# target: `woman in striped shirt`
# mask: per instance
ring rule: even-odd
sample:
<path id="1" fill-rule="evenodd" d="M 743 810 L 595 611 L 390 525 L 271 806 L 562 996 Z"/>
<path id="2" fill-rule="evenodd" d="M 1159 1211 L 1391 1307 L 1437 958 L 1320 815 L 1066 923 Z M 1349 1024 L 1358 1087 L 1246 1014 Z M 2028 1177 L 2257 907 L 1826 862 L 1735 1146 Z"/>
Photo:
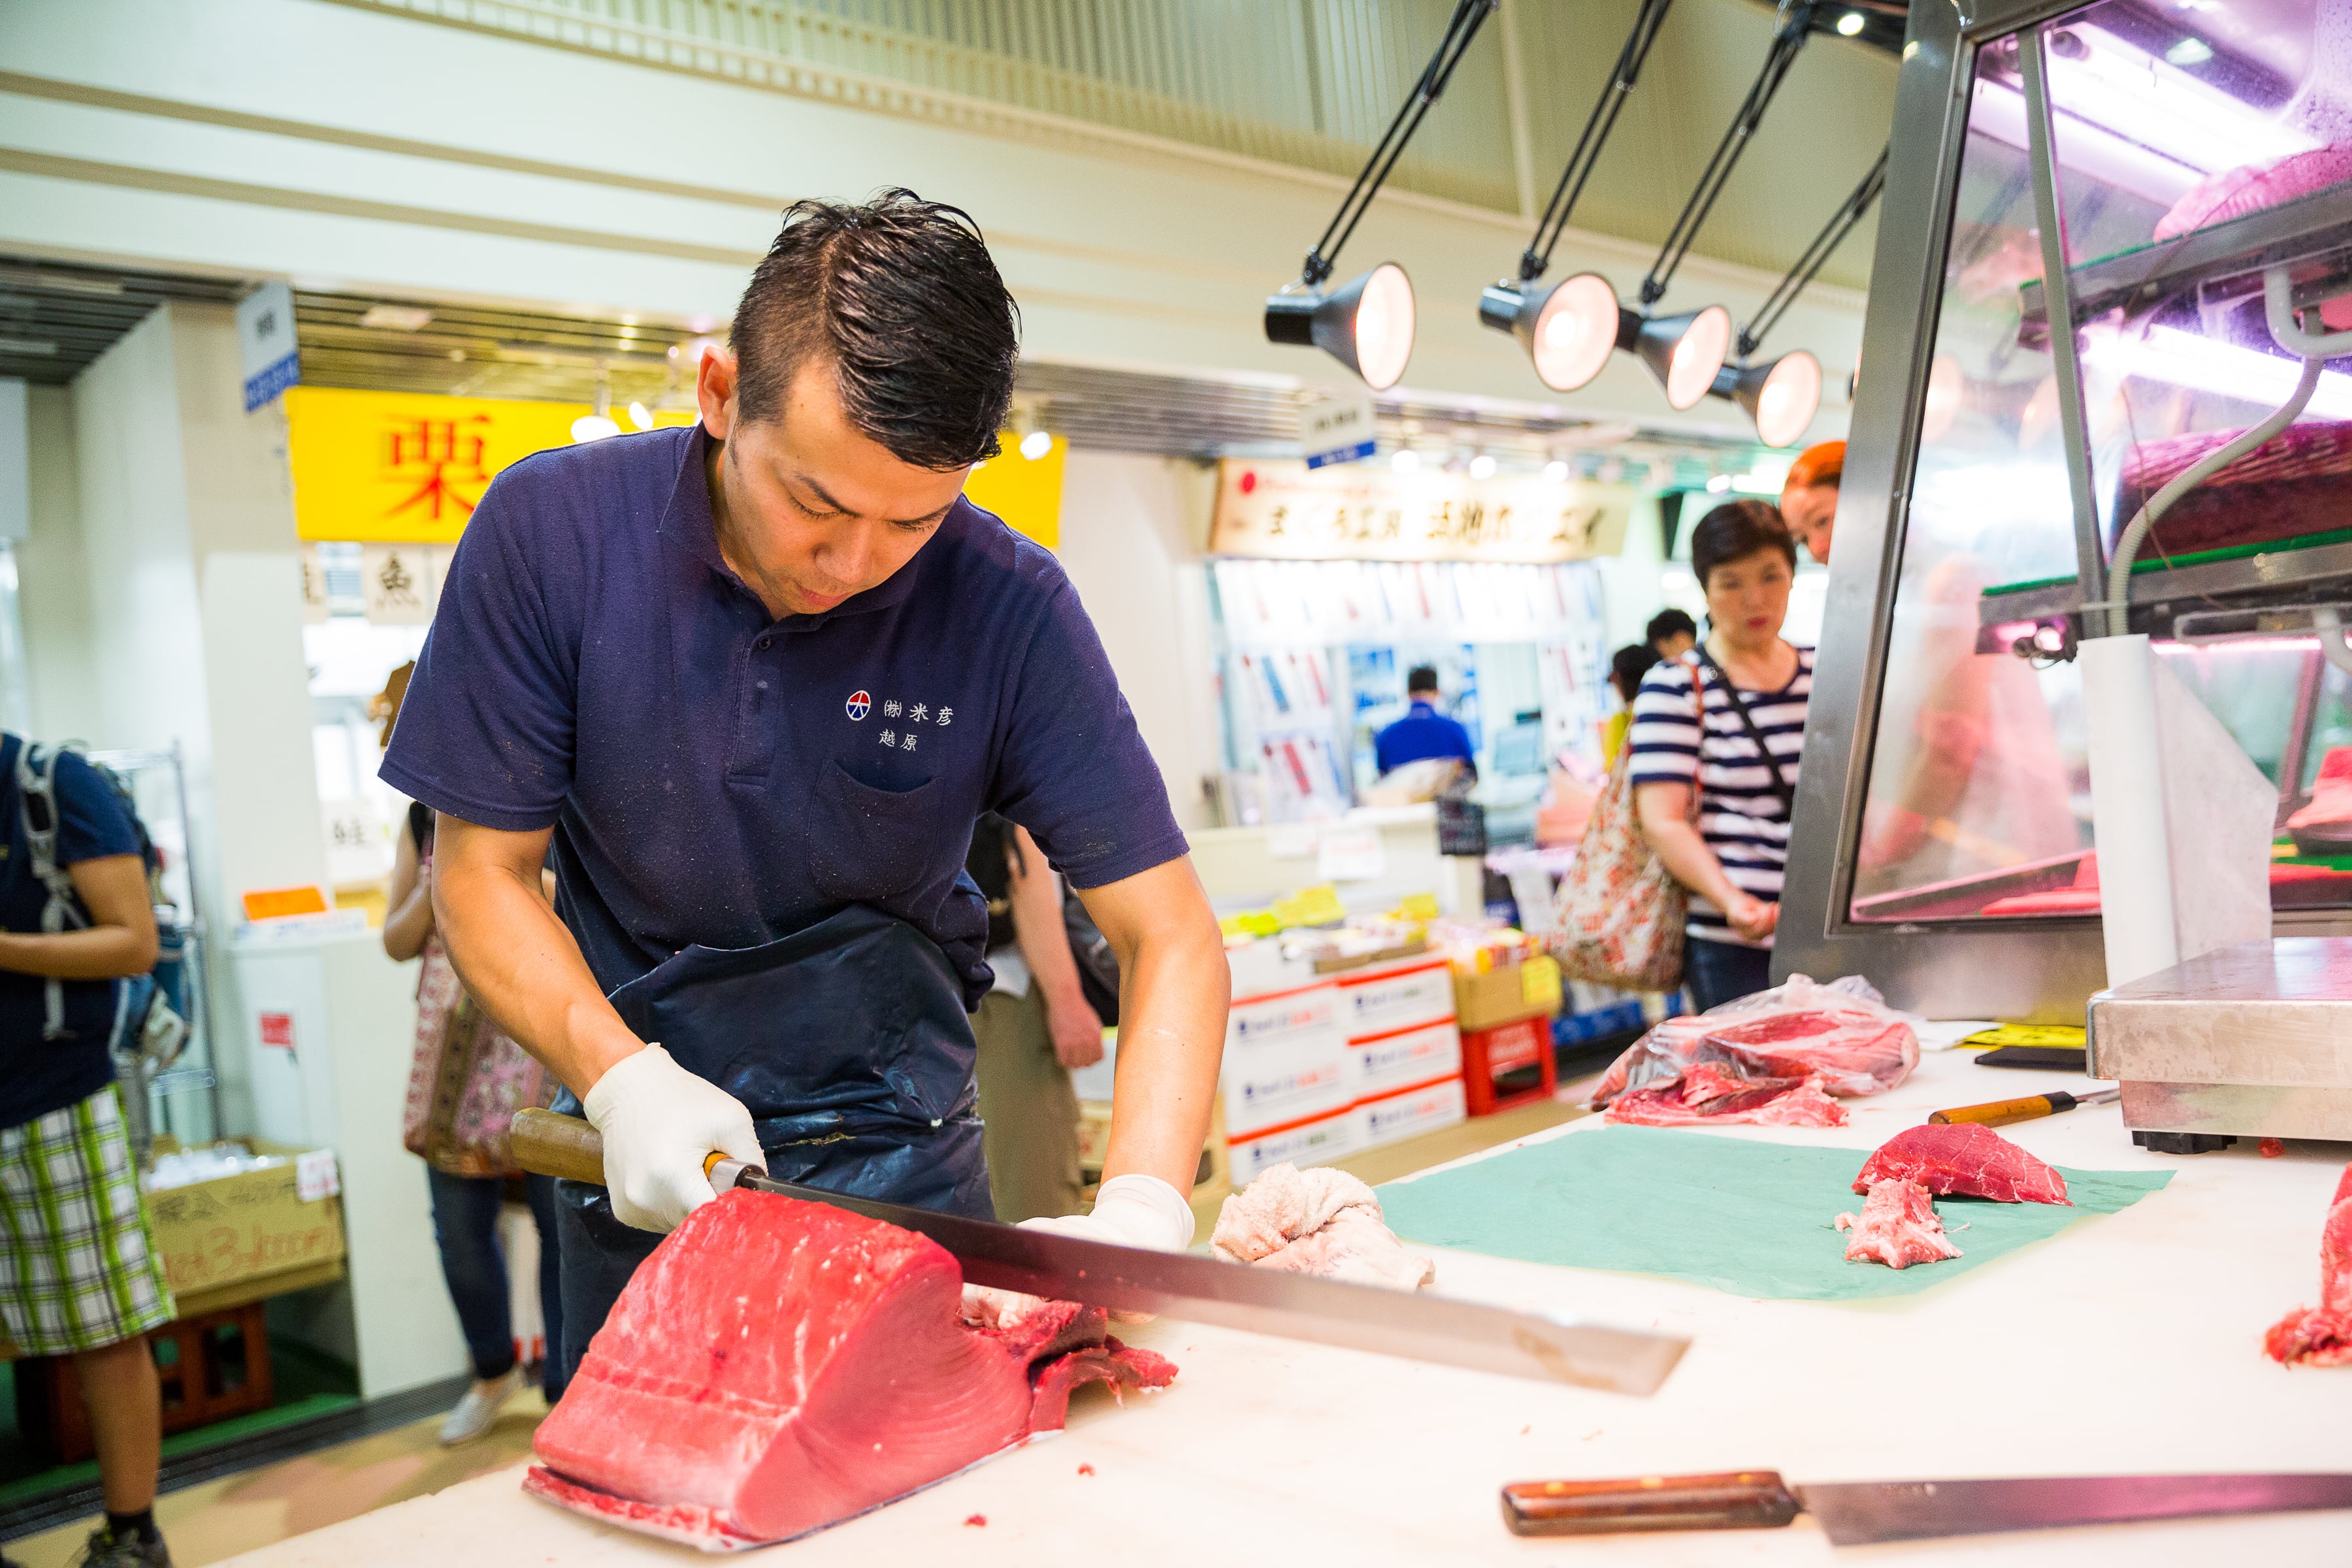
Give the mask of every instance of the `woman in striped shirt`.
<path id="1" fill-rule="evenodd" d="M 1771 945 L 1783 879 L 1813 656 L 1780 638 L 1795 566 L 1795 542 L 1777 509 L 1763 501 L 1743 500 L 1717 507 L 1701 521 L 1692 536 L 1691 561 L 1706 597 L 1710 635 L 1690 657 L 1659 665 L 1645 677 L 1634 700 L 1630 772 L 1643 834 L 1670 870 L 1690 893 L 1685 968 L 1694 1011 L 1702 1011 L 1769 986 Z"/>

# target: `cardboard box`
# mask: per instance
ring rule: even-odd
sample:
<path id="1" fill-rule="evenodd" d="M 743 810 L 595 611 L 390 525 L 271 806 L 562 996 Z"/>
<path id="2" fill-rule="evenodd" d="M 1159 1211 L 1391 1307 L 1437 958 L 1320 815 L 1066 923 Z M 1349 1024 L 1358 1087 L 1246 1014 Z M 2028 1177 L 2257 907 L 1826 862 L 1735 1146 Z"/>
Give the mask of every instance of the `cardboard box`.
<path id="1" fill-rule="evenodd" d="M 1356 1101 L 1375 1098 L 1459 1073 L 1463 1060 L 1461 1040 L 1454 1022 L 1444 1021 L 1353 1042 L 1348 1047 L 1349 1089 Z"/>
<path id="2" fill-rule="evenodd" d="M 1454 1019 L 1455 1011 L 1451 963 L 1444 958 L 1424 957 L 1381 964 L 1339 976 L 1334 981 L 1344 1001 L 1341 1020 L 1346 1037 L 1350 1042 Z"/>
<path id="3" fill-rule="evenodd" d="M 1458 1077 L 1439 1083 L 1363 1102 L 1355 1107 L 1351 1113 L 1358 1121 L 1354 1135 L 1359 1149 L 1369 1149 L 1452 1125 L 1467 1119 L 1464 1084 Z"/>
<path id="4" fill-rule="evenodd" d="M 1561 976 L 1556 962 L 1547 955 L 1505 966 L 1478 976 L 1454 976 L 1457 1022 L 1464 1031 L 1486 1029 L 1528 1018 L 1555 1016 L 1564 1005 Z"/>
<path id="5" fill-rule="evenodd" d="M 156 1245 L 182 1312 L 221 1310 L 217 1304 L 234 1299 L 248 1301 L 340 1278 L 346 1252 L 342 1212 L 330 1154 L 245 1139 L 235 1140 L 257 1153 L 289 1155 L 289 1163 L 148 1193 L 146 1198 Z"/>
<path id="6" fill-rule="evenodd" d="M 1358 1150 L 1359 1123 L 1355 1110 L 1349 1110 L 1267 1131 L 1254 1137 L 1236 1139 L 1230 1147 L 1232 1182 L 1237 1186 L 1247 1184 L 1274 1165 L 1286 1163 L 1303 1167 L 1328 1163 Z"/>
<path id="7" fill-rule="evenodd" d="M 1337 988 L 1327 982 L 1236 1001 L 1230 1010 L 1221 1079 L 1225 1120 L 1236 1142 L 1254 1137 L 1275 1126 L 1346 1110 L 1352 1097 L 1347 1079 L 1346 1039 L 1342 1026 L 1344 1004 Z"/>

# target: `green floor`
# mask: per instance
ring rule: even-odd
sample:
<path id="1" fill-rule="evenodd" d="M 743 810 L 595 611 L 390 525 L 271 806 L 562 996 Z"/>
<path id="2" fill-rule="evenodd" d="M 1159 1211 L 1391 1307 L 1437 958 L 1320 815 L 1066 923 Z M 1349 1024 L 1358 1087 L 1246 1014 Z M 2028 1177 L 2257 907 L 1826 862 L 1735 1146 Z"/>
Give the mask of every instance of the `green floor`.
<path id="1" fill-rule="evenodd" d="M 162 1448 L 165 1460 L 319 1416 L 359 1404 L 356 1372 L 346 1364 L 299 1344 L 273 1339 L 270 1354 L 277 1402 L 271 1408 L 165 1436 Z M 13 1363 L 0 1363 L 0 1510 L 15 1507 L 31 1500 L 96 1481 L 98 1471 L 94 1460 L 45 1468 L 16 1425 Z"/>

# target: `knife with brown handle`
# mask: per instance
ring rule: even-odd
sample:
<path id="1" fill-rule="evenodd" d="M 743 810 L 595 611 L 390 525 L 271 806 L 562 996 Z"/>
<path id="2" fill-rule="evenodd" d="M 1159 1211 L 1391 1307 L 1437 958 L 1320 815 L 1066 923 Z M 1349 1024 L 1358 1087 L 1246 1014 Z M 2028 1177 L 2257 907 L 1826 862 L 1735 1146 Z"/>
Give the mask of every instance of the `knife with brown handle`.
<path id="1" fill-rule="evenodd" d="M 782 1181 L 714 1153 L 705 1164 L 718 1191 L 737 1187 L 835 1206 L 924 1235 L 958 1259 L 969 1283 L 1122 1310 L 1138 1311 L 1383 1354 L 1645 1396 L 1662 1384 L 1690 1342 L 1680 1336 L 1591 1322 L 1570 1315 L 1520 1311 L 1443 1296 L 1323 1279 L 1186 1254 L 1149 1251 L 838 1194 Z M 510 1140 L 517 1163 L 532 1173 L 603 1185 L 602 1139 L 588 1122 L 540 1110 L 524 1110 L 515 1116 Z"/>

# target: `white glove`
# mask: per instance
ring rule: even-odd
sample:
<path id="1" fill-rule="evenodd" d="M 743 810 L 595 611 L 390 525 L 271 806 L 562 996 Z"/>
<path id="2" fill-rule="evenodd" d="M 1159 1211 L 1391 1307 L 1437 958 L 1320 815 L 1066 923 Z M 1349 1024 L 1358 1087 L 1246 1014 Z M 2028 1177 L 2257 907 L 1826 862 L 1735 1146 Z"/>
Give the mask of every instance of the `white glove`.
<path id="1" fill-rule="evenodd" d="M 705 1173 L 705 1163 L 713 1151 L 764 1170 L 764 1155 L 747 1109 L 731 1095 L 678 1066 L 659 1044 L 650 1044 L 608 1068 L 585 1097 L 583 1110 L 603 1137 L 606 1184 L 614 1215 L 632 1227 L 660 1233 L 672 1230 L 691 1212 L 717 1196 Z"/>
<path id="2" fill-rule="evenodd" d="M 1155 1250 L 1181 1251 L 1190 1246 L 1196 1224 L 1189 1202 L 1164 1180 L 1146 1174 L 1131 1173 L 1112 1178 L 1101 1185 L 1093 1209 L 1087 1215 L 1034 1218 L 1023 1222 L 1024 1226 L 1045 1229 L 1087 1240 Z M 962 1315 L 968 1322 L 1007 1328 L 1037 1308 L 1040 1299 L 1017 1292 L 969 1284 L 963 1289 Z M 1150 1313 L 1113 1312 L 1113 1321 L 1133 1324 L 1150 1321 Z"/>
<path id="3" fill-rule="evenodd" d="M 1181 1251 L 1190 1246 L 1195 1231 L 1195 1218 L 1188 1201 L 1165 1181 L 1149 1174 L 1130 1173 L 1112 1178 L 1101 1185 L 1092 1211 L 1087 1215 L 1036 1218 L 1023 1222 L 1025 1226 L 1055 1231 L 1085 1239 L 1153 1250 Z"/>

